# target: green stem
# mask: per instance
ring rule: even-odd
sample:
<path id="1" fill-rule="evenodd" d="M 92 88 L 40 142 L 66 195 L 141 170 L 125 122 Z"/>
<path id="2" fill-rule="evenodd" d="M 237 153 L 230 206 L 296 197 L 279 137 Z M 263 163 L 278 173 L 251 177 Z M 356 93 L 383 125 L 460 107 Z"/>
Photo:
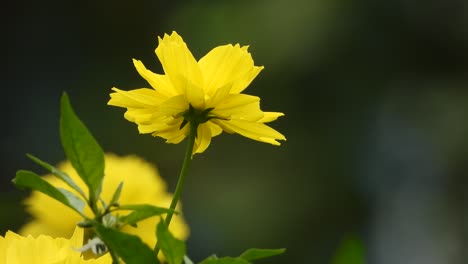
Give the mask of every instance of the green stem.
<path id="1" fill-rule="evenodd" d="M 184 159 L 182 167 L 176 187 L 173 198 L 170 205 L 170 209 L 175 210 L 175 209 L 180 198 L 188 171 L 191 163 L 192 157 L 192 152 L 195 140 L 195 137 L 197 129 L 196 127 L 194 128 L 191 127 Z M 173 210 L 166 215 L 165 222 L 168 228 L 173 216 L 174 212 Z"/>
<path id="2" fill-rule="evenodd" d="M 185 155 L 182 166 L 179 176 L 175 191 L 170 206 L 171 212 L 168 213 L 165 219 L 165 223 L 168 228 L 172 219 L 175 209 L 180 198 L 188 171 L 191 163 L 192 157 L 192 153 L 195 141 L 197 130 L 198 125 L 191 123 L 190 126 L 190 133 L 188 139 Z M 157 242 L 154 249 L 156 258 L 159 252 L 159 247 Z"/>
<path id="3" fill-rule="evenodd" d="M 111 256 L 112 260 L 112 264 L 120 264 L 119 258 L 116 253 L 110 250 L 109 251 L 109 252 Z"/>

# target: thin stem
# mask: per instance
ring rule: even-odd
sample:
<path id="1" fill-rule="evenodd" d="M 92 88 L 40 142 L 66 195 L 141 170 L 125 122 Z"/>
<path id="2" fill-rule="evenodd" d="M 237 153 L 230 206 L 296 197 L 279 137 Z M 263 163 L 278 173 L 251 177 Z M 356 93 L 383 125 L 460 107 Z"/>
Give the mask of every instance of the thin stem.
<path id="1" fill-rule="evenodd" d="M 190 133 L 188 139 L 185 155 L 182 166 L 179 176 L 175 191 L 170 205 L 170 209 L 172 209 L 167 215 L 165 219 L 165 223 L 168 228 L 172 219 L 174 212 L 181 195 L 186 177 L 191 163 L 192 157 L 192 153 L 195 141 L 197 130 L 198 125 L 191 122 L 190 127 Z M 156 258 L 159 252 L 159 247 L 157 242 L 154 249 Z"/>
<path id="2" fill-rule="evenodd" d="M 112 260 L 112 264 L 120 264 L 119 258 L 116 254 L 115 252 L 111 251 L 108 252 L 110 253 Z"/>
<path id="3" fill-rule="evenodd" d="M 196 127 L 191 127 L 184 159 L 182 167 L 176 187 L 173 198 L 170 205 L 170 209 L 173 209 L 166 215 L 165 222 L 168 227 L 172 219 L 175 209 L 180 198 L 188 171 L 191 163 L 192 157 L 192 152 L 195 140 L 196 133 L 197 129 Z"/>

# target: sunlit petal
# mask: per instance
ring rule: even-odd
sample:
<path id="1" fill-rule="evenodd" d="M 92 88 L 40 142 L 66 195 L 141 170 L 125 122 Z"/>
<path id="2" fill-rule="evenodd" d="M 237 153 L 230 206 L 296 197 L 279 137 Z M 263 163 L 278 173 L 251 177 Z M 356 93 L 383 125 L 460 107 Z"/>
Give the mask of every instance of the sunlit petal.
<path id="1" fill-rule="evenodd" d="M 103 256 L 96 259 L 91 259 L 85 260 L 78 251 L 73 249 L 76 248 L 81 247 L 83 240 L 83 229 L 76 227 L 72 237 L 69 239 L 61 237 L 55 238 L 45 235 L 41 235 L 34 237 L 29 235 L 24 237 L 17 234 L 11 231 L 7 231 L 4 237 L 0 236 L 0 263 L 5 264 L 24 264 L 22 263 L 35 264 L 49 263 L 60 264 L 109 264 L 113 262 L 109 254 Z"/>
<path id="2" fill-rule="evenodd" d="M 205 80 L 205 92 L 209 95 L 214 94 L 215 90 L 226 85 L 226 84 L 247 78 L 252 80 L 257 74 L 250 73 L 254 67 L 254 63 L 252 58 L 246 47 L 241 48 L 238 43 L 234 46 L 228 43 L 228 45 L 220 46 L 215 48 L 198 61 Z M 241 81 L 244 83 L 247 81 Z"/>
<path id="3" fill-rule="evenodd" d="M 180 124 L 176 124 L 174 125 L 169 127 L 163 130 L 155 132 L 151 135 L 156 136 L 158 136 L 163 138 L 166 139 L 166 143 L 178 144 L 179 143 L 189 134 L 189 126 L 187 125 L 183 127 L 185 128 L 180 129 Z"/>
<path id="4" fill-rule="evenodd" d="M 187 102 L 195 108 L 198 109 L 204 109 L 205 107 L 205 93 L 204 93 L 202 88 L 197 86 L 197 85 L 189 80 L 186 80 L 186 89 L 187 87 L 186 94 L 186 98 Z"/>
<path id="5" fill-rule="evenodd" d="M 205 151 L 208 147 L 211 141 L 212 136 L 210 127 L 207 123 L 203 123 L 198 126 L 197 131 L 197 135 L 192 153 L 194 154 L 197 153 L 201 153 Z"/>
<path id="6" fill-rule="evenodd" d="M 156 107 L 153 107 L 149 108 L 128 108 L 124 115 L 124 117 L 128 120 L 132 122 L 139 123 L 144 123 L 149 121 L 152 117 L 157 108 Z"/>
<path id="7" fill-rule="evenodd" d="M 212 137 L 213 137 L 217 136 L 221 134 L 223 130 L 222 129 L 220 126 L 216 124 L 211 122 L 207 122 L 206 124 L 210 127 L 211 131 L 211 133 Z"/>
<path id="8" fill-rule="evenodd" d="M 114 87 L 112 90 L 116 92 L 110 94 L 111 99 L 108 101 L 108 105 L 124 107 L 142 108 L 147 107 L 153 107 L 158 105 L 166 99 L 155 91 L 151 89 L 145 88 L 136 89 L 129 91 L 124 91 Z"/>
<path id="9" fill-rule="evenodd" d="M 177 91 L 177 94 L 185 94 L 188 88 L 186 80 L 190 80 L 195 86 L 202 90 L 203 84 L 203 78 L 197 62 L 181 37 L 175 32 L 170 35 L 165 34 L 163 38 L 159 38 L 159 44 L 155 51 L 163 67 L 164 71 L 171 81 L 175 90 Z"/>
<path id="10" fill-rule="evenodd" d="M 208 98 L 206 103 L 206 107 L 213 108 L 219 106 L 220 102 L 226 99 L 227 96 L 229 96 L 231 88 L 232 88 L 232 83 L 229 83 L 219 88 L 211 95 L 206 94 L 206 96 L 204 97 Z"/>
<path id="11" fill-rule="evenodd" d="M 264 116 L 259 120 L 256 122 L 266 123 L 274 121 L 279 117 L 284 116 L 284 113 L 278 112 L 263 112 Z"/>
<path id="12" fill-rule="evenodd" d="M 143 124 L 139 124 L 138 127 L 139 132 L 143 134 L 149 133 L 153 133 L 157 131 L 165 130 L 175 125 L 176 125 L 176 123 L 170 124 L 169 122 L 174 120 L 173 118 L 169 117 L 162 117 L 158 120 L 152 119 L 152 121 L 150 122 L 146 122 Z M 179 118 L 180 123 L 183 118 Z"/>
<path id="13" fill-rule="evenodd" d="M 263 118 L 264 114 L 260 109 L 260 98 L 255 96 L 248 95 L 242 94 L 231 94 L 222 101 L 213 109 L 212 114 L 223 119 L 232 119 L 232 118 L 252 121 L 256 121 Z"/>
<path id="14" fill-rule="evenodd" d="M 159 120 L 160 117 L 165 117 L 169 116 L 173 117 L 177 116 L 186 111 L 189 107 L 189 105 L 184 95 L 178 95 L 180 96 L 175 96 L 163 102 L 153 114 L 153 118 Z"/>
<path id="15" fill-rule="evenodd" d="M 231 88 L 231 93 L 240 93 L 247 88 L 250 84 L 256 77 L 264 67 L 262 66 L 254 66 L 252 69 L 243 76 L 233 83 L 232 90 Z"/>
<path id="16" fill-rule="evenodd" d="M 154 73 L 146 68 L 142 62 L 138 60 L 134 59 L 133 60 L 134 65 L 138 72 L 155 90 L 159 92 L 167 98 L 167 97 L 174 96 L 178 94 L 180 94 L 173 86 L 168 76 Z"/>
<path id="17" fill-rule="evenodd" d="M 287 140 L 282 134 L 270 127 L 262 123 L 251 122 L 242 120 L 228 120 L 230 121 L 222 120 L 214 120 L 212 121 L 221 126 L 226 132 L 233 133 L 237 133 L 243 136 L 259 141 L 276 145 L 281 145 L 277 140 Z"/>

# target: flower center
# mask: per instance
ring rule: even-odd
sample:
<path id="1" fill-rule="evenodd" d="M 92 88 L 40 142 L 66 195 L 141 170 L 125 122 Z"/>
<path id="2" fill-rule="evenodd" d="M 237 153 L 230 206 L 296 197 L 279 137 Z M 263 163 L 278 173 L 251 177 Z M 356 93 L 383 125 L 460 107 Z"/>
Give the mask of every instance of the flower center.
<path id="1" fill-rule="evenodd" d="M 180 128 L 181 129 L 188 123 L 190 123 L 193 127 L 197 127 L 198 125 L 206 122 L 213 118 L 215 118 L 215 116 L 209 115 L 210 113 L 214 108 L 209 108 L 201 110 L 195 108 L 191 105 L 189 105 L 189 109 L 182 114 L 184 118 L 184 120 L 181 125 Z"/>

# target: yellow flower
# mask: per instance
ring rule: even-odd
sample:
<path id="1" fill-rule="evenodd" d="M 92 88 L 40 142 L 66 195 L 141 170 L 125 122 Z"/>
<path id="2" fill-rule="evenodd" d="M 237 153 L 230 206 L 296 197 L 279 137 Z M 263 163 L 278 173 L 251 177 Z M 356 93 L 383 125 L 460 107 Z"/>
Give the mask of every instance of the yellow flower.
<path id="1" fill-rule="evenodd" d="M 112 263 L 111 257 L 107 254 L 99 258 L 95 259 L 84 260 L 80 253 L 74 249 L 81 247 L 83 243 L 83 228 L 76 228 L 71 238 L 70 239 L 60 238 L 53 238 L 49 236 L 40 235 L 36 238 L 30 235 L 26 237 L 23 237 L 9 230 L 4 237 L 0 237 L 0 263 L 5 264 L 43 264 L 47 263 L 60 264 L 108 264 Z"/>
<path id="2" fill-rule="evenodd" d="M 229 133 L 236 133 L 255 140 L 276 145 L 281 145 L 277 140 L 285 140 L 284 135 L 264 124 L 275 120 L 284 113 L 276 112 L 263 112 L 260 108 L 260 98 L 242 93 L 264 67 L 255 66 L 251 55 L 247 50 L 248 46 L 232 45 L 217 46 L 197 62 L 178 33 L 174 32 L 170 35 L 165 34 L 163 38 L 159 38 L 159 45 L 155 51 L 163 67 L 165 75 L 156 74 L 145 68 L 142 62 L 134 59 L 133 62 L 138 72 L 153 88 L 144 88 L 128 91 L 112 88 L 115 92 L 110 94 L 109 105 L 127 108 L 125 115 L 126 119 L 137 124 L 140 133 L 147 133 L 164 138 L 169 143 L 180 143 L 189 133 L 189 128 L 195 115 L 197 128 L 196 139 L 192 153 L 202 153 L 209 145 L 212 137 L 219 135 L 223 130 Z"/>
<path id="3" fill-rule="evenodd" d="M 119 183 L 123 181 L 123 187 L 120 199 L 120 204 L 150 204 L 168 208 L 173 196 L 166 191 L 166 184 L 159 175 L 155 167 L 140 158 L 136 156 L 128 156 L 122 157 L 112 154 L 105 154 L 105 176 L 103 182 L 102 198 L 108 202 L 112 196 Z M 33 216 L 33 220 L 21 228 L 19 232 L 23 235 L 31 234 L 35 236 L 42 234 L 46 234 L 55 237 L 65 237 L 71 235 L 77 223 L 82 220 L 77 213 L 53 199 L 39 192 L 34 191 L 25 201 L 28 211 Z M 126 226 L 121 231 L 137 235 L 152 248 L 156 244 L 155 229 L 160 217 L 153 217 L 139 222 L 137 228 Z M 181 215 L 176 215 L 170 225 L 170 229 L 174 236 L 180 239 L 186 239 L 189 233 L 189 229 Z M 57 167 L 66 173 L 84 190 L 85 186 L 69 162 L 64 162 Z M 43 178 L 54 186 L 63 188 L 71 191 L 70 187 L 52 175 L 48 175 Z M 89 216 L 93 216 L 91 210 L 86 207 L 85 214 Z M 181 208 L 176 208 L 179 213 Z"/>

